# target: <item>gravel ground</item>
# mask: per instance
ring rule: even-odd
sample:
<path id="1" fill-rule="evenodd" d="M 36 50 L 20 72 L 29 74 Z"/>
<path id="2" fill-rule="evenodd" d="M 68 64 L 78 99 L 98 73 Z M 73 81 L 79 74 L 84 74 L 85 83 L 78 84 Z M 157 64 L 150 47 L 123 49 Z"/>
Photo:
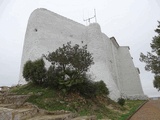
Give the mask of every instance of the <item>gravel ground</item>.
<path id="1" fill-rule="evenodd" d="M 144 106 L 139 109 L 141 110 L 139 110 L 132 116 L 130 120 L 160 120 L 160 100 L 151 100 L 147 102 Z"/>

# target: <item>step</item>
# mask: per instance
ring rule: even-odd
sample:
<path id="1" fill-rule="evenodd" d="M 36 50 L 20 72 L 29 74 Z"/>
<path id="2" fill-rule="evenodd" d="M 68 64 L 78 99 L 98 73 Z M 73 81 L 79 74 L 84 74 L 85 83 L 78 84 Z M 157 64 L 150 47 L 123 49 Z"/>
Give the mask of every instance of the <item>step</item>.
<path id="1" fill-rule="evenodd" d="M 11 95 L 7 96 L 4 96 L 3 99 L 3 104 L 11 104 L 22 105 L 29 97 L 29 95 Z"/>
<path id="2" fill-rule="evenodd" d="M 40 115 L 26 120 L 71 120 L 74 116 L 71 112 L 70 114 L 66 114 L 56 115 Z"/>
<path id="3" fill-rule="evenodd" d="M 37 109 L 31 108 L 26 108 L 12 109 L 1 107 L 0 108 L 0 120 L 26 120 L 26 119 L 34 117 L 37 113 Z"/>
<path id="4" fill-rule="evenodd" d="M 38 110 L 34 108 L 21 108 L 17 109 L 14 109 L 12 113 L 12 117 L 14 117 L 11 119 L 16 120 L 24 120 L 34 117 L 38 112 Z"/>
<path id="5" fill-rule="evenodd" d="M 13 104 L 0 104 L 0 107 L 6 108 L 15 109 L 17 108 L 17 105 Z"/>

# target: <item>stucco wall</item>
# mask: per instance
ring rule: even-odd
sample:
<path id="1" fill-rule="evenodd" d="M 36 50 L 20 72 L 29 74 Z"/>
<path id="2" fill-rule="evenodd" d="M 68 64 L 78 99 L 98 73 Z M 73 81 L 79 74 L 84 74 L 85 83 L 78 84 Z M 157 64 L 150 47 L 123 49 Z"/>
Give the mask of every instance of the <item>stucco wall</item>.
<path id="1" fill-rule="evenodd" d="M 95 64 L 90 69 L 89 73 L 93 75 L 93 80 L 97 81 L 100 80 L 104 80 L 111 92 L 110 97 L 115 100 L 119 97 L 120 97 L 120 93 L 118 89 L 116 84 L 114 82 L 111 73 L 106 64 L 108 61 L 106 55 L 106 48 L 105 46 L 106 42 L 103 38 L 103 34 L 101 32 L 100 26 L 97 24 L 92 24 L 87 27 L 68 19 L 58 15 L 54 13 L 44 9 L 36 9 L 31 15 L 29 19 L 25 39 L 21 66 L 20 79 L 19 83 L 23 84 L 25 82 L 22 75 L 23 66 L 26 61 L 30 59 L 30 60 L 34 60 L 41 57 L 43 53 L 44 54 L 47 54 L 49 50 L 51 52 L 55 50 L 63 45 L 70 41 L 74 44 L 81 44 L 81 40 L 83 43 L 88 45 L 88 49 L 93 55 Z"/>
<path id="2" fill-rule="evenodd" d="M 92 71 L 93 76 L 95 76 L 95 80 L 102 80 L 106 83 L 108 88 L 109 88 L 111 94 L 110 95 L 111 98 L 114 99 L 118 99 L 116 98 L 120 97 L 120 92 L 115 82 L 114 81 L 112 74 L 112 71 L 110 69 L 110 62 L 108 58 L 110 58 L 109 53 L 110 55 L 111 49 L 106 47 L 110 39 L 106 36 L 105 40 L 102 31 L 101 33 L 100 26 L 97 24 L 92 24 L 87 27 L 87 35 L 88 33 L 87 41 L 88 49 L 93 55 L 95 63 L 91 68 L 91 73 Z"/>
<path id="3" fill-rule="evenodd" d="M 81 46 L 83 40 L 83 44 L 87 44 L 89 50 L 93 55 L 95 64 L 91 67 L 88 73 L 92 75 L 92 79 L 96 81 L 103 80 L 107 85 L 110 91 L 110 95 L 109 95 L 111 99 L 115 100 L 119 98 L 122 91 L 128 95 L 133 95 L 138 93 L 143 94 L 138 74 L 136 72 L 128 50 L 124 47 L 120 47 L 114 38 L 108 38 L 105 34 L 101 32 L 101 28 L 97 23 L 91 24 L 88 27 L 61 16 L 55 13 L 49 11 L 45 9 L 36 9 L 31 15 L 29 19 L 25 37 L 23 52 L 21 63 L 20 78 L 19 83 L 24 84 L 26 83 L 22 75 L 23 68 L 24 64 L 27 60 L 34 60 L 41 57 L 43 53 L 46 54 L 53 51 L 70 41 L 73 44 L 80 44 Z M 138 88 L 137 90 L 132 86 L 130 90 L 129 82 L 133 82 Z"/>
<path id="4" fill-rule="evenodd" d="M 130 95 L 144 95 L 141 85 L 139 75 L 137 68 L 134 67 L 134 62 L 133 64 L 132 58 L 129 52 L 129 47 L 121 47 L 118 49 L 119 57 L 119 66 L 120 66 L 119 70 L 120 80 L 121 92 L 124 94 L 129 96 Z"/>

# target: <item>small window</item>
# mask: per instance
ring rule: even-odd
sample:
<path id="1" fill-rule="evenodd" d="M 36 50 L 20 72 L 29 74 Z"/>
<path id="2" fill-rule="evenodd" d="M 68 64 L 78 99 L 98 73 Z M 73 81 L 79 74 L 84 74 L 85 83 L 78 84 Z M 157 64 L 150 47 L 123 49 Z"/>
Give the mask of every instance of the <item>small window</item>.
<path id="1" fill-rule="evenodd" d="M 35 27 L 34 31 L 37 32 L 38 31 Z"/>

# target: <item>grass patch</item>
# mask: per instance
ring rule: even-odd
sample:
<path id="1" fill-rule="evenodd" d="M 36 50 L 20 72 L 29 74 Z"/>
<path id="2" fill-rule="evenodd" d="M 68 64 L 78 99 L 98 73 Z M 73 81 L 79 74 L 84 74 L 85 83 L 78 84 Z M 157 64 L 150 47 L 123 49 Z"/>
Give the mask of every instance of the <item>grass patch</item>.
<path id="1" fill-rule="evenodd" d="M 103 119 L 108 118 L 112 120 L 126 120 L 141 104 L 145 101 L 132 101 L 128 100 L 126 101 L 124 106 L 121 106 L 117 103 L 111 100 L 107 97 L 101 96 L 99 96 L 95 98 L 90 99 L 86 99 L 78 94 L 79 93 L 74 93 L 64 94 L 63 92 L 54 90 L 55 89 L 40 87 L 42 86 L 37 86 L 32 84 L 28 84 L 18 87 L 12 88 L 11 91 L 17 94 L 29 94 L 32 96 L 26 101 L 38 106 L 40 108 L 45 109 L 50 111 L 59 110 L 64 110 L 73 112 L 77 113 L 81 116 L 92 115 L 96 115 L 98 119 Z"/>
<path id="2" fill-rule="evenodd" d="M 128 116 L 131 116 L 142 104 L 146 101 L 140 100 L 127 100 L 125 106 L 124 106 L 127 110 L 128 112 L 124 114 L 121 115 L 119 119 L 120 120 L 126 120 L 126 119 L 130 117 Z"/>

